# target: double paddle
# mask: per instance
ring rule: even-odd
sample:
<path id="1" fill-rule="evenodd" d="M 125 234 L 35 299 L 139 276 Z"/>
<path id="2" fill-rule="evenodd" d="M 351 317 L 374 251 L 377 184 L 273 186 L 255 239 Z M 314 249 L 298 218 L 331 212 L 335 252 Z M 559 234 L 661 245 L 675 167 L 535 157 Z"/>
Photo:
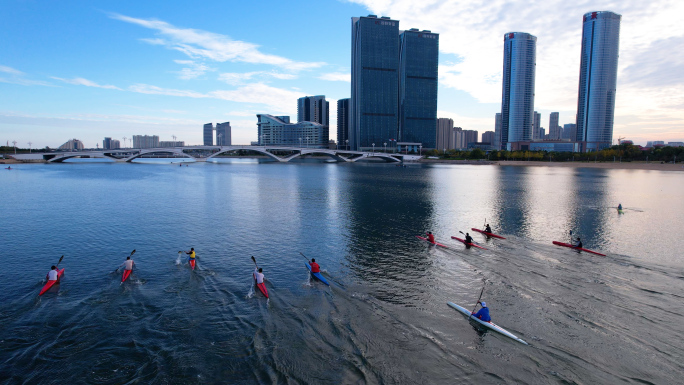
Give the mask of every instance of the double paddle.
<path id="1" fill-rule="evenodd" d="M 132 257 L 135 254 L 136 250 L 135 248 L 128 257 Z M 118 272 L 118 271 L 123 264 L 119 266 L 114 270 L 114 272 Z M 60 261 L 61 263 L 61 258 Z"/>
<path id="2" fill-rule="evenodd" d="M 471 312 L 471 314 L 474 313 L 477 306 L 480 302 L 486 284 L 486 280 L 485 279 L 483 286 L 483 287 L 476 303 L 475 306 Z"/>

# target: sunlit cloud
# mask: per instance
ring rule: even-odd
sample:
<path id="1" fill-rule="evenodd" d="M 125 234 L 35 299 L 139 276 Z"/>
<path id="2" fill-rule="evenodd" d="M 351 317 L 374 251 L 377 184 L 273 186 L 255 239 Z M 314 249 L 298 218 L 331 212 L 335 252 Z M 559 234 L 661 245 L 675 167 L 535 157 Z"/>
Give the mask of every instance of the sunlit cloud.
<path id="1" fill-rule="evenodd" d="M 256 64 L 265 64 L 277 66 L 288 70 L 295 71 L 316 68 L 323 66 L 324 62 L 300 62 L 279 56 L 261 52 L 258 45 L 251 43 L 232 39 L 228 36 L 198 29 L 180 28 L 163 21 L 150 19 L 141 19 L 113 13 L 110 17 L 114 19 L 138 25 L 155 31 L 162 36 L 154 39 L 147 38 L 142 40 L 148 43 L 156 45 L 162 45 L 168 48 L 179 51 L 194 59 L 202 58 L 220 62 L 242 62 Z"/>
<path id="2" fill-rule="evenodd" d="M 7 74 L 16 75 L 23 75 L 24 73 L 20 71 L 10 67 L 6 66 L 0 65 L 0 72 L 9 73 Z"/>
<path id="3" fill-rule="evenodd" d="M 16 84 L 26 86 L 54 86 L 52 83 L 36 80 L 27 79 L 24 72 L 18 70 L 11 67 L 0 65 L 0 73 L 8 74 L 6 76 L 0 77 L 0 83 Z"/>
<path id="4" fill-rule="evenodd" d="M 57 77 L 52 77 L 53 79 L 62 81 L 69 84 L 86 86 L 89 87 L 93 87 L 106 89 L 110 89 L 121 90 L 120 88 L 112 85 L 101 85 L 87 79 L 81 78 L 66 79 Z"/>
<path id="5" fill-rule="evenodd" d="M 198 63 L 194 61 L 190 60 L 174 60 L 175 63 L 184 65 L 188 66 L 177 72 L 179 77 L 179 78 L 185 80 L 194 79 L 200 76 L 213 69 L 202 63 Z"/>
<path id="6" fill-rule="evenodd" d="M 293 74 L 289 74 L 265 71 L 252 71 L 254 72 L 238 73 L 223 73 L 219 75 L 219 80 L 231 85 L 239 85 L 245 83 L 246 81 L 258 78 L 263 81 L 268 78 L 274 78 L 284 80 L 289 80 L 298 78 Z"/>
<path id="7" fill-rule="evenodd" d="M 348 73 L 336 72 L 334 73 L 329 73 L 323 74 L 318 78 L 322 80 L 332 81 L 336 81 L 351 82 L 351 73 Z"/>

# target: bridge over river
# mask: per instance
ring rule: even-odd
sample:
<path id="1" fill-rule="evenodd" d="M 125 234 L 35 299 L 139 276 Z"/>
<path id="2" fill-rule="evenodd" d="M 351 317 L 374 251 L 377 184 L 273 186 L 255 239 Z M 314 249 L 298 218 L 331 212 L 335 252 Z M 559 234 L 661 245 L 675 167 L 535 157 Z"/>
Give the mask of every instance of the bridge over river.
<path id="1" fill-rule="evenodd" d="M 69 152 L 55 152 L 12 155 L 16 160 L 42 159 L 50 163 L 57 163 L 76 158 L 107 159 L 118 162 L 131 162 L 137 159 L 161 158 L 174 159 L 186 162 L 209 162 L 216 161 L 221 158 L 244 157 L 268 157 L 279 162 L 286 162 L 304 156 L 327 156 L 338 162 L 354 162 L 371 159 L 382 160 L 389 162 L 417 161 L 421 157 L 417 155 L 388 152 L 368 152 L 299 147 L 265 146 L 188 146 L 184 147 L 171 147 L 136 149 L 128 148 L 112 150 L 85 150 Z"/>

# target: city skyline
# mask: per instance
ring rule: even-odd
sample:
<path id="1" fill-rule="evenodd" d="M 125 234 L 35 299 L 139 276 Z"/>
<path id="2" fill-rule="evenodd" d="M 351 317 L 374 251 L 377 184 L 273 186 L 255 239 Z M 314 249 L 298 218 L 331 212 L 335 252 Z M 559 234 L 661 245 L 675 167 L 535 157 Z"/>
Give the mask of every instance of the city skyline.
<path id="1" fill-rule="evenodd" d="M 500 110 L 502 68 L 501 35 L 509 31 L 525 31 L 538 37 L 535 109 L 544 115 L 559 111 L 562 125 L 573 122 L 576 111 L 583 14 L 593 11 L 611 11 L 622 15 L 613 139 L 623 136 L 645 146 L 647 140 L 680 141 L 684 138 L 684 114 L 678 106 L 684 103 L 684 79 L 677 70 L 684 60 L 668 53 L 684 42 L 684 29 L 675 18 L 683 6 L 669 3 L 617 4 L 601 1 L 578 5 L 552 1 L 544 6 L 495 1 L 483 8 L 465 2 L 448 1 L 432 6 L 392 0 L 377 4 L 360 0 L 349 2 L 331 2 L 313 11 L 308 28 L 292 28 L 288 18 L 298 20 L 302 8 L 315 8 L 308 1 L 286 6 L 228 5 L 210 2 L 196 11 L 186 5 L 149 2 L 144 6 L 131 2 L 103 5 L 97 10 L 84 1 L 65 4 L 29 4 L 17 1 L 6 2 L 7 16 L 0 25 L 8 54 L 0 60 L 0 140 L 21 143 L 34 142 L 34 147 L 57 146 L 69 138 L 78 138 L 93 149 L 105 136 L 118 140 L 143 131 L 169 141 L 174 135 L 188 144 L 202 144 L 202 136 L 196 127 L 208 121 L 231 121 L 234 142 L 247 144 L 254 139 L 255 114 L 259 112 L 295 116 L 295 100 L 306 95 L 325 95 L 331 106 L 330 127 L 336 127 L 336 100 L 349 97 L 350 60 L 350 18 L 373 13 L 401 21 L 402 29 L 418 28 L 440 32 L 438 117 L 452 118 L 457 126 L 482 132 L 493 129 L 491 116 Z M 254 25 L 238 17 L 229 24 L 205 18 L 208 11 L 237 15 L 257 12 L 270 26 Z M 460 14 L 493 15 L 497 17 L 475 17 L 457 25 L 452 22 Z M 311 37 L 309 28 L 320 28 L 324 33 Z M 296 43 L 306 38 L 306 46 Z"/>

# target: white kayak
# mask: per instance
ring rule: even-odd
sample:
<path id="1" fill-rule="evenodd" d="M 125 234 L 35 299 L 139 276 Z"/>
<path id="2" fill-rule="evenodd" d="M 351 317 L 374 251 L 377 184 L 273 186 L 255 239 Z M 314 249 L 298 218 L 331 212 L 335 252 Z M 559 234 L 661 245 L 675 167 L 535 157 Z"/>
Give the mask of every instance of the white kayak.
<path id="1" fill-rule="evenodd" d="M 510 338 L 526 345 L 528 345 L 528 343 L 511 333 L 499 326 L 491 322 L 483 321 L 473 316 L 470 311 L 456 304 L 451 302 L 447 302 L 448 305 L 458 311 L 469 317 L 469 319 L 474 321 L 487 328 L 495 331 L 501 334 Z"/>

